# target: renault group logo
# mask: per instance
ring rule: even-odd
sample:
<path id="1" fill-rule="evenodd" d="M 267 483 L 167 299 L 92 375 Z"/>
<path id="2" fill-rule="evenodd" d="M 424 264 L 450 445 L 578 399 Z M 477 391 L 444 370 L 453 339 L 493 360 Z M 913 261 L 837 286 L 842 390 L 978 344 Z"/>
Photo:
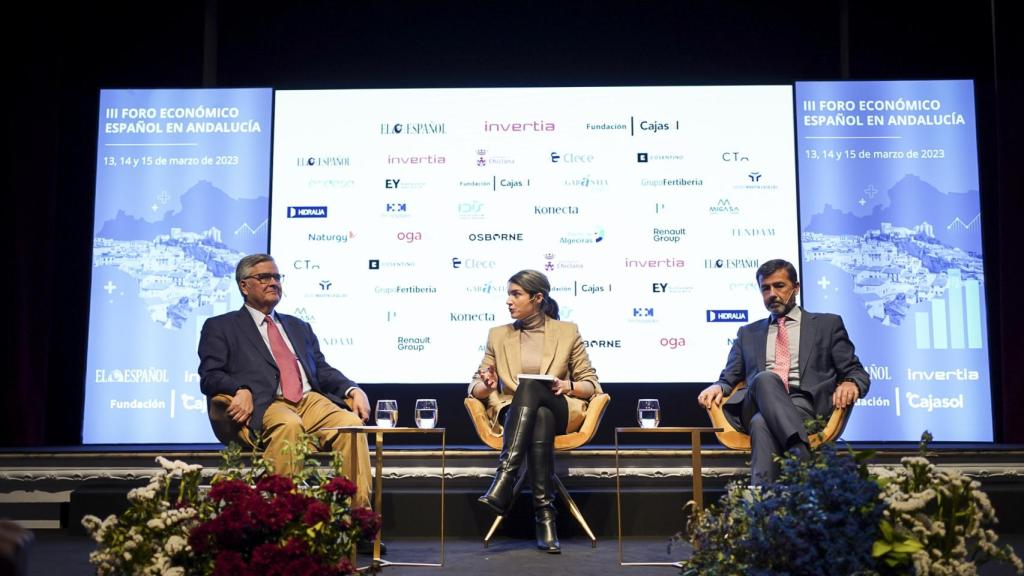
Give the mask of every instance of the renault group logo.
<path id="1" fill-rule="evenodd" d="M 710 323 L 725 322 L 748 322 L 748 310 L 707 310 L 706 313 L 707 316 L 706 321 Z"/>
<path id="2" fill-rule="evenodd" d="M 287 209 L 287 218 L 327 218 L 327 206 L 289 206 Z"/>

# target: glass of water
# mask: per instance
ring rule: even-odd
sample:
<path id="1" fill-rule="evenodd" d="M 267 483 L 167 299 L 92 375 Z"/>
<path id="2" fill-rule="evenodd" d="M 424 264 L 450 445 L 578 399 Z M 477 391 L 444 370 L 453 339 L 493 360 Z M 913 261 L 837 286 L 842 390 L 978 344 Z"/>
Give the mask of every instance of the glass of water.
<path id="1" fill-rule="evenodd" d="M 641 428 L 655 428 L 659 426 L 660 422 L 660 405 L 658 399 L 640 399 L 638 402 L 637 411 L 638 421 Z"/>
<path id="2" fill-rule="evenodd" d="M 437 407 L 437 403 L 435 399 L 417 399 L 415 403 L 415 422 L 418 428 L 433 428 L 436 426 L 438 417 Z"/>
<path id="3" fill-rule="evenodd" d="M 375 418 L 377 427 L 392 428 L 396 427 L 398 420 L 398 409 L 396 400 L 385 400 L 384 399 L 376 401 Z"/>

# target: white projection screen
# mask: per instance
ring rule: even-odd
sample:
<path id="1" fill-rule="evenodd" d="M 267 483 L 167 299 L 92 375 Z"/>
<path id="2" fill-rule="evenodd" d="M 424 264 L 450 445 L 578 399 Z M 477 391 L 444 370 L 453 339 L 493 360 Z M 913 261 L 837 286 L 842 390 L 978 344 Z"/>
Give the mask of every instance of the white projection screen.
<path id="1" fill-rule="evenodd" d="M 758 264 L 775 257 L 799 263 L 792 92 L 791 86 L 726 86 L 718 87 L 639 87 L 276 91 L 271 202 L 271 251 L 285 276 L 285 297 L 278 310 L 312 321 L 327 359 L 357 381 L 369 383 L 439 383 L 468 381 L 481 357 L 488 327 L 510 321 L 505 302 L 506 280 L 525 267 L 547 272 L 564 319 L 578 323 L 600 377 L 605 382 L 712 382 L 718 375 L 738 326 L 765 314 L 753 276 Z"/>

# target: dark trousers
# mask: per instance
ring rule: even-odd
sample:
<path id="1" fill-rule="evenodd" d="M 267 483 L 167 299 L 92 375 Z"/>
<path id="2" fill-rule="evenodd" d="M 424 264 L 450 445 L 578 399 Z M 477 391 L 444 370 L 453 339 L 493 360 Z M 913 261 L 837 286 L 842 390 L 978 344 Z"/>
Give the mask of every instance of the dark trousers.
<path id="1" fill-rule="evenodd" d="M 808 437 L 804 421 L 815 417 L 812 400 L 809 394 L 792 387 L 787 394 L 781 379 L 772 372 L 764 371 L 756 375 L 749 384 L 742 406 L 742 424 L 751 438 L 751 484 L 756 485 L 771 483 L 777 478 L 780 469 L 774 459 L 799 442 L 807 445 Z"/>

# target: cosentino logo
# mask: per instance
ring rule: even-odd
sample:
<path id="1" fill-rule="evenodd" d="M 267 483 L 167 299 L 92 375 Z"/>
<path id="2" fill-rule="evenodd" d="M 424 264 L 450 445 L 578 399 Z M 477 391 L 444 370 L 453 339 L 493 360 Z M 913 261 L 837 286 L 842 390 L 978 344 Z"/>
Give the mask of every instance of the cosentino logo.
<path id="1" fill-rule="evenodd" d="M 534 205 L 534 215 L 576 215 L 580 213 L 580 208 L 577 206 L 538 206 Z"/>
<path id="2" fill-rule="evenodd" d="M 735 259 L 705 259 L 704 264 L 706 269 L 756 269 L 760 264 L 759 259 L 740 258 Z"/>
<path id="3" fill-rule="evenodd" d="M 399 123 L 384 123 L 380 124 L 380 135 L 386 135 L 401 136 L 446 135 L 446 125 L 442 122 L 401 122 Z"/>
<path id="4" fill-rule="evenodd" d="M 413 165 L 417 166 L 430 165 L 445 165 L 447 161 L 444 155 L 427 154 L 427 155 L 408 156 L 398 155 L 388 155 L 387 162 L 390 165 Z"/>
<path id="5" fill-rule="evenodd" d="M 641 185 L 648 187 L 682 187 L 703 186 L 703 180 L 699 178 L 689 178 L 682 177 L 678 178 L 646 179 L 641 179 Z"/>
<path id="6" fill-rule="evenodd" d="M 512 122 L 488 121 L 484 121 L 484 132 L 513 133 L 525 133 L 552 132 L 556 130 L 555 123 L 542 120 L 533 120 L 531 121 Z"/>
<path id="7" fill-rule="evenodd" d="M 302 156 L 297 158 L 296 162 L 299 167 L 346 167 L 351 166 L 349 157 L 341 156 Z"/>
<path id="8" fill-rule="evenodd" d="M 737 227 L 731 229 L 731 236 L 745 238 L 764 238 L 775 237 L 776 232 L 774 227 Z"/>
<path id="9" fill-rule="evenodd" d="M 451 312 L 450 312 L 449 317 L 449 322 L 494 322 L 496 318 L 495 314 L 487 312 L 483 313 Z"/>

